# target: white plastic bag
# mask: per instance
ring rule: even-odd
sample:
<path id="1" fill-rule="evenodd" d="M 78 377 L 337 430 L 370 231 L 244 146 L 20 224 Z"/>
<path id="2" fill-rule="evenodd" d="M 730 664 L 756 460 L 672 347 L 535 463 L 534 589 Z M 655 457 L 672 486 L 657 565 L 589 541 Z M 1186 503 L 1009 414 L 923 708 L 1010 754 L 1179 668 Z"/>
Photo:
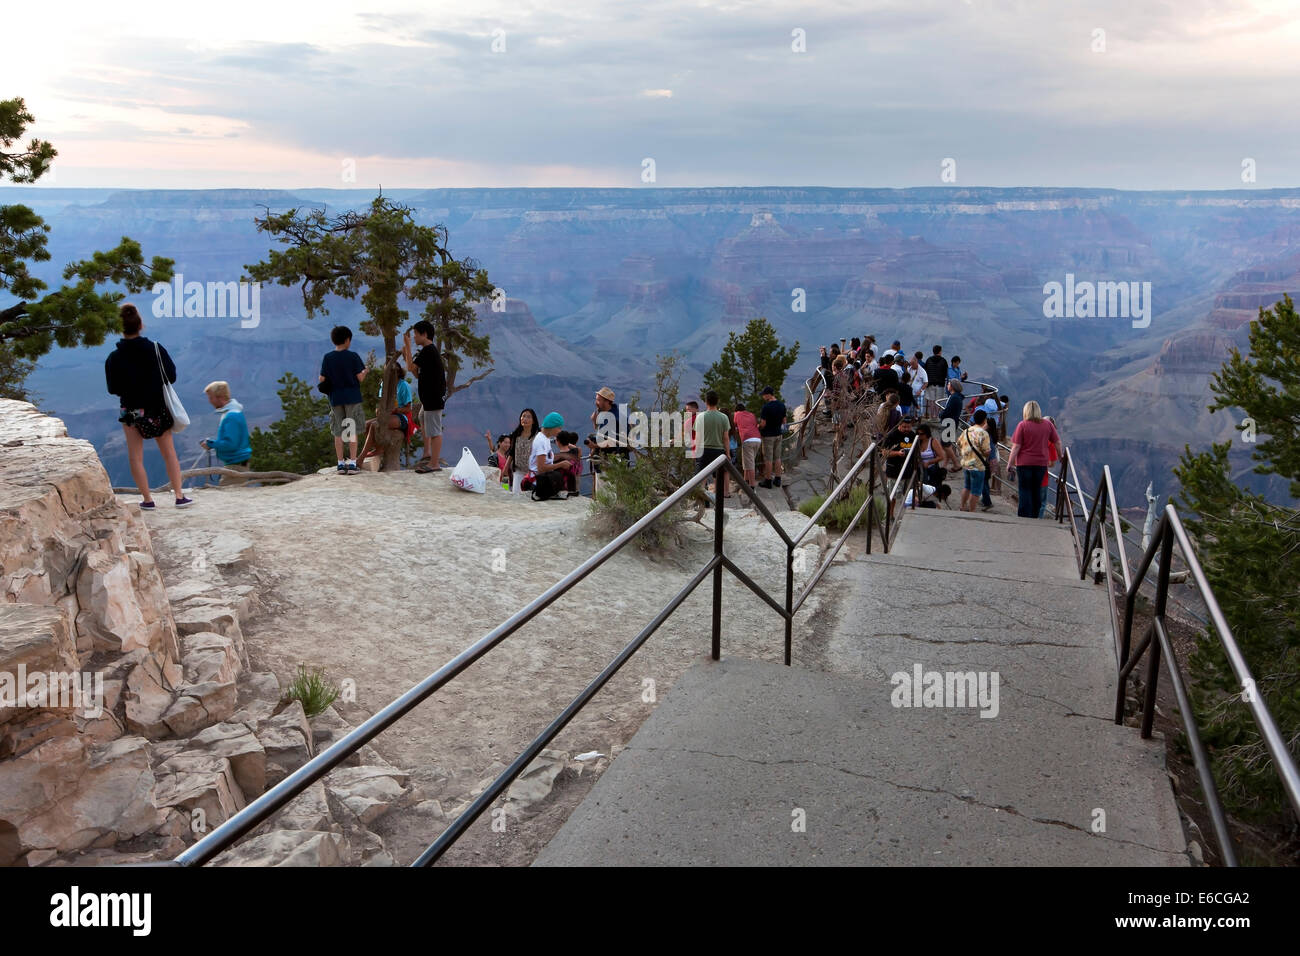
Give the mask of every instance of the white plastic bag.
<path id="1" fill-rule="evenodd" d="M 155 341 L 155 350 L 162 382 L 164 402 L 173 420 L 172 432 L 179 433 L 189 426 L 190 419 L 179 398 L 173 386 L 168 382 L 161 356 L 159 344 Z"/>
<path id="2" fill-rule="evenodd" d="M 486 490 L 486 476 L 468 447 L 463 447 L 462 457 L 450 476 L 452 483 L 463 490 L 484 494 Z"/>

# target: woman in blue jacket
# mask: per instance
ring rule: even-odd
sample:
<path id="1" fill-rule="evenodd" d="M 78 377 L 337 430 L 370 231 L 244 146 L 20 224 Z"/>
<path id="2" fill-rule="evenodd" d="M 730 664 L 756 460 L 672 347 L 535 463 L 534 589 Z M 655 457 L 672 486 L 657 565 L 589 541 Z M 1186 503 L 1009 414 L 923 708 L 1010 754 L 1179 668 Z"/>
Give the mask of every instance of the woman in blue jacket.
<path id="1" fill-rule="evenodd" d="M 204 448 L 215 450 L 222 466 L 238 471 L 248 471 L 251 453 L 249 432 L 242 405 L 231 398 L 228 382 L 214 381 L 205 387 L 205 393 L 210 403 L 221 417 L 216 438 L 205 439 L 200 443 Z M 226 478 L 220 484 L 240 484 L 244 479 Z"/>

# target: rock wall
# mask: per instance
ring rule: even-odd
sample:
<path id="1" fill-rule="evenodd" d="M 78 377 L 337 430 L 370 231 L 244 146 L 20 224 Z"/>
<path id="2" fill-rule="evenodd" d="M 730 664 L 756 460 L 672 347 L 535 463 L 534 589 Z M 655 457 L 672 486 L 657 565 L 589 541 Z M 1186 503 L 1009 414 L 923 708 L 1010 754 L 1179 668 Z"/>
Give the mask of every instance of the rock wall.
<path id="1" fill-rule="evenodd" d="M 250 566 L 252 544 L 235 534 L 176 536 L 158 555 L 139 509 L 114 497 L 105 470 L 89 443 L 69 438 L 63 424 L 25 403 L 0 400 L 0 692 L 0 866 L 137 862 L 174 856 L 351 729 L 330 707 L 309 721 L 299 701 L 284 700 L 275 674 L 251 672 L 242 628 L 256 607 L 257 575 Z M 279 865 L 287 863 L 392 863 L 380 838 L 367 827 L 397 803 L 419 803 L 424 797 L 407 786 L 407 777 L 367 746 L 217 863 Z"/>

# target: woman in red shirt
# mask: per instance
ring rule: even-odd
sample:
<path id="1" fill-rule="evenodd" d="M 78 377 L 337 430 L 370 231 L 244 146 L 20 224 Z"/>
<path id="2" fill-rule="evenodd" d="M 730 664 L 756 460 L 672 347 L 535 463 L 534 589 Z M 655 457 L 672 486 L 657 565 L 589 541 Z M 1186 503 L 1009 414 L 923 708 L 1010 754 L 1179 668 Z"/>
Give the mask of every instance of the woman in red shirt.
<path id="1" fill-rule="evenodd" d="M 742 467 L 746 483 L 753 487 L 756 483 L 756 456 L 761 443 L 760 433 L 755 415 L 747 410 L 743 402 L 738 402 L 733 417 L 733 423 L 739 437 Z"/>
<path id="2" fill-rule="evenodd" d="M 1007 463 L 1008 477 L 1015 476 L 1018 486 L 1018 513 L 1019 517 L 1038 518 L 1043 492 L 1043 482 L 1050 460 L 1049 448 L 1055 447 L 1058 457 L 1063 454 L 1060 438 L 1052 422 L 1044 420 L 1040 406 L 1036 401 L 1029 401 L 1023 406 L 1022 419 L 1011 438 L 1012 447 Z"/>

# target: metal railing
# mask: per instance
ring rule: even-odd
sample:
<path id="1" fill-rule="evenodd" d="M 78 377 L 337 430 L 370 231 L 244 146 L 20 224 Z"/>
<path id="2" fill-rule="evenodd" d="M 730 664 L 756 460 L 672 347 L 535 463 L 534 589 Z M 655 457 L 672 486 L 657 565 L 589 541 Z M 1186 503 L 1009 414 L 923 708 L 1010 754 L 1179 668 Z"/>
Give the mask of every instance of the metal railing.
<path id="1" fill-rule="evenodd" d="M 641 533 L 703 487 L 714 474 L 719 478 L 712 501 L 714 550 L 711 557 L 613 659 L 412 864 L 425 867 L 437 861 L 493 801 L 497 799 L 547 745 L 705 580 L 712 576 L 711 658 L 718 661 L 721 652 L 723 570 L 727 571 L 767 604 L 784 622 L 784 664 L 791 665 L 793 619 L 867 511 L 874 517 L 877 446 L 873 442 L 794 537 L 779 523 L 733 463 L 725 455 L 714 460 L 643 517 L 527 605 L 407 691 L 174 858 L 169 865 L 202 866 L 248 834 L 325 775 L 524 626 L 635 539 Z M 784 603 L 774 598 L 736 565 L 724 550 L 725 519 L 724 498 L 727 481 L 734 480 L 786 546 Z M 869 468 L 873 487 L 847 527 L 830 547 L 797 595 L 794 590 L 794 553 L 832 504 L 850 489 L 864 468 Z M 897 530 L 898 520 L 888 508 L 883 537 L 886 552 Z M 907 476 L 914 443 L 899 474 Z M 898 479 L 891 494 L 895 496 L 904 478 Z M 869 518 L 868 547 L 870 551 L 871 523 Z"/>
<path id="2" fill-rule="evenodd" d="M 1294 813 L 1300 820 L 1300 772 L 1272 715 L 1257 690 L 1254 678 L 1206 577 L 1175 506 L 1166 504 L 1155 532 L 1136 570 L 1131 570 L 1123 546 L 1113 482 L 1108 464 L 1105 468 L 1080 541 L 1076 519 L 1084 512 L 1084 497 L 1067 447 L 1063 456 L 1057 483 L 1057 522 L 1069 520 L 1082 579 L 1092 572 L 1095 583 L 1106 585 L 1116 653 L 1117 677 L 1114 722 L 1124 723 L 1128 680 L 1147 653 L 1140 722 L 1141 737 L 1149 739 L 1152 734 L 1162 654 L 1221 857 L 1227 867 L 1239 864 L 1207 753 L 1199 734 L 1188 690 L 1166 627 L 1171 568 L 1176 544 L 1232 669 L 1243 690 L 1240 698 L 1247 704 Z M 1137 595 L 1158 554 L 1152 621 L 1136 647 L 1131 647 Z M 1119 570 L 1124 600 L 1122 623 L 1116 607 L 1114 585 L 1115 570 L 1107 524 L 1114 530 L 1119 552 Z M 1075 489 L 1081 506 L 1077 515 L 1068 490 Z"/>

